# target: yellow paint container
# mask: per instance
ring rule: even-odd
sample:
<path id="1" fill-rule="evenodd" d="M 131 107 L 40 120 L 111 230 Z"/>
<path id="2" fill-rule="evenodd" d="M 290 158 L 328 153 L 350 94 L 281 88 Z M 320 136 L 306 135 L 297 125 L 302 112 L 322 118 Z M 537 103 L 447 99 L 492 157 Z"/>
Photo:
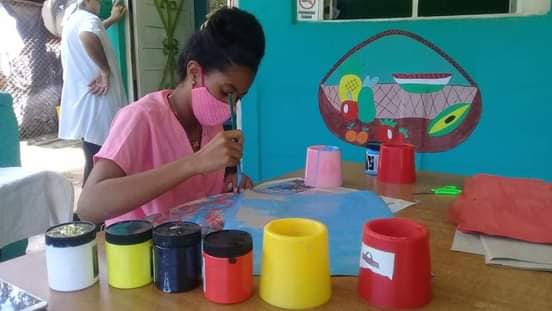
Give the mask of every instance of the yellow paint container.
<path id="1" fill-rule="evenodd" d="M 135 288 L 143 286 L 152 282 L 152 226 L 148 221 L 136 220 L 118 222 L 106 228 L 106 240 L 105 247 L 107 264 L 108 280 L 110 286 L 123 289 Z"/>
<path id="2" fill-rule="evenodd" d="M 317 221 L 299 218 L 286 218 L 272 221 L 264 226 L 262 261 L 260 283 L 260 295 L 263 300 L 272 305 L 283 308 L 294 309 L 312 308 L 324 304 L 331 298 L 331 282 L 329 266 L 328 239 L 328 233 L 325 225 Z"/>

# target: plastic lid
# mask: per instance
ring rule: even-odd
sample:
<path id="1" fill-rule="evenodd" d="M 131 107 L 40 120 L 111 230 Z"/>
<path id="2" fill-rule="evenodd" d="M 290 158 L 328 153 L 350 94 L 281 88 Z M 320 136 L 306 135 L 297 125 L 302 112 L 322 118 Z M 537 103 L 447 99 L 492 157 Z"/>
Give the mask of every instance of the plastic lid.
<path id="1" fill-rule="evenodd" d="M 120 245 L 127 245 L 138 244 L 150 240 L 152 237 L 152 226 L 150 222 L 143 220 L 127 220 L 129 221 L 124 221 L 113 224 L 107 227 L 105 233 L 106 240 L 108 243 Z"/>
<path id="2" fill-rule="evenodd" d="M 250 234 L 244 231 L 238 230 L 220 230 L 222 231 L 213 232 L 204 237 L 203 249 L 205 253 L 211 256 L 221 258 L 232 258 L 239 257 L 246 254 L 252 250 L 253 246 L 252 238 Z"/>
<path id="3" fill-rule="evenodd" d="M 174 221 L 161 224 L 157 226 L 153 229 L 153 243 L 156 245 L 167 248 L 184 248 L 201 242 L 201 227 L 197 224 L 190 222 Z"/>
<path id="4" fill-rule="evenodd" d="M 96 225 L 90 222 L 79 221 L 75 222 L 70 222 L 61 224 L 51 227 L 46 231 L 45 240 L 46 245 L 57 247 L 72 247 L 82 245 L 93 241 L 96 237 Z"/>
<path id="5" fill-rule="evenodd" d="M 375 151 L 379 151 L 381 147 L 381 143 L 377 142 L 368 142 L 366 146 L 368 150 L 369 149 Z"/>

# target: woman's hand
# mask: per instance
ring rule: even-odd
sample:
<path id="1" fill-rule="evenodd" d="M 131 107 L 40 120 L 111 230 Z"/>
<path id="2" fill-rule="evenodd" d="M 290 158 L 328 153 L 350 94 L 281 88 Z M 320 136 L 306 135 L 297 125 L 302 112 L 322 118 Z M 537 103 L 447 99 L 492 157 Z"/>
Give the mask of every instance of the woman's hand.
<path id="1" fill-rule="evenodd" d="M 116 3 L 116 4 L 112 6 L 110 17 L 110 19 L 111 19 L 115 22 L 119 21 L 125 14 L 127 10 L 124 4 L 122 3 Z"/>
<path id="2" fill-rule="evenodd" d="M 218 134 L 207 144 L 193 155 L 197 166 L 198 173 L 202 174 L 232 166 L 236 166 L 239 162 L 242 156 L 243 140 L 242 132 L 238 130 L 233 130 L 231 131 L 223 131 Z"/>
<path id="3" fill-rule="evenodd" d="M 123 3 L 121 2 L 123 1 L 119 1 L 113 5 L 111 10 L 111 14 L 110 17 L 104 20 L 103 21 L 104 28 L 107 29 L 112 25 L 122 19 L 127 11 L 127 9 Z"/>
<path id="4" fill-rule="evenodd" d="M 224 184 L 225 186 L 225 192 L 236 192 L 238 191 L 237 182 L 237 177 L 236 173 L 230 173 L 225 176 Z M 251 180 L 247 175 L 243 174 L 241 176 L 241 182 L 239 186 L 240 189 L 252 189 L 254 185 L 253 184 Z"/>
<path id="5" fill-rule="evenodd" d="M 109 89 L 109 77 L 110 73 L 100 70 L 98 74 L 94 80 L 90 82 L 88 86 L 91 93 L 92 94 L 98 96 L 103 96 L 107 94 Z"/>

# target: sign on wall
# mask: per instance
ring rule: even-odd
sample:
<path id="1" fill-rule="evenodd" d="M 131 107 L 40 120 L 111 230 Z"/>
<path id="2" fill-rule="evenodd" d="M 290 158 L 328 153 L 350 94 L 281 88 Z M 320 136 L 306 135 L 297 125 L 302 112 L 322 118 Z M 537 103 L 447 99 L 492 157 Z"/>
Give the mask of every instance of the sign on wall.
<path id="1" fill-rule="evenodd" d="M 297 10 L 297 21 L 316 21 L 323 20 L 323 16 L 324 2 L 323 0 L 297 0 L 296 8 Z"/>

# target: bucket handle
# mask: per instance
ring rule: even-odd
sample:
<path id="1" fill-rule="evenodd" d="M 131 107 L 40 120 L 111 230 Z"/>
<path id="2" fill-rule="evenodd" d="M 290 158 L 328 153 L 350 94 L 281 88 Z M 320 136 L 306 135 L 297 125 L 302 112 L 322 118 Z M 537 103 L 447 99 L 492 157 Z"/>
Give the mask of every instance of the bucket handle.
<path id="1" fill-rule="evenodd" d="M 443 50 L 433 43 L 417 34 L 408 31 L 395 29 L 391 29 L 377 34 L 362 42 L 348 52 L 339 59 L 323 78 L 320 84 L 324 84 L 337 67 L 340 65 L 350 56 L 367 45 L 385 37 L 398 35 L 407 37 L 422 44 L 431 49 L 453 66 L 473 87 L 478 87 L 477 83 L 473 79 L 465 70 L 462 66 L 458 63 Z"/>

